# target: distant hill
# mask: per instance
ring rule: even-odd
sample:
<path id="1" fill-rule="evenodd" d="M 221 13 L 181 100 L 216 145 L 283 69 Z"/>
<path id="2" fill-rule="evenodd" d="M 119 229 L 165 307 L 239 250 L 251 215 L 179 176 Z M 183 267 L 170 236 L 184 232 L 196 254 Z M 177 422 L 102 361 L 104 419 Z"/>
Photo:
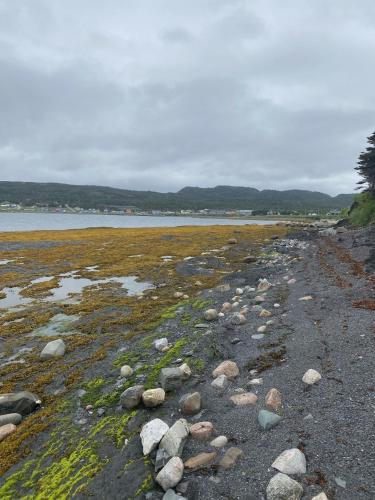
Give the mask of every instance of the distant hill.
<path id="1" fill-rule="evenodd" d="M 340 209 L 351 205 L 354 194 L 343 194 L 333 197 L 323 193 L 304 190 L 289 190 L 285 191 L 269 190 L 260 191 L 254 188 L 247 187 L 219 186 L 212 188 L 186 187 L 175 193 L 161 193 L 150 191 L 138 191 L 99 186 L 81 185 L 74 185 L 55 183 L 18 182 L 0 181 L 0 202 L 22 203 L 25 207 L 39 204 L 52 206 L 67 205 L 74 207 L 105 209 L 103 208 L 132 206 L 142 209 L 164 210 L 189 209 L 219 209 L 292 210 Z"/>

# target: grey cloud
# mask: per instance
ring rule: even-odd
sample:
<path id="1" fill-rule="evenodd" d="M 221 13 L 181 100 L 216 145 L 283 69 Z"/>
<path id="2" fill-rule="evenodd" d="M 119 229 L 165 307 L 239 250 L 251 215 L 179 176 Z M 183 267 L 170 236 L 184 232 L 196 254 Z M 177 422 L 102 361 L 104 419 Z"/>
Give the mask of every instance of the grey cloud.
<path id="1" fill-rule="evenodd" d="M 0 173 L 3 180 L 30 180 L 101 184 L 140 189 L 177 190 L 186 185 L 212 186 L 218 184 L 246 185 L 261 188 L 309 188 L 333 193 L 353 191 L 356 179 L 353 170 L 358 155 L 365 145 L 365 139 L 374 127 L 373 69 L 369 61 L 375 49 L 375 35 L 368 17 L 375 9 L 371 0 L 363 1 L 357 10 L 349 0 L 336 0 L 328 6 L 323 0 L 309 1 L 234 1 L 194 0 L 185 4 L 168 0 L 134 0 L 124 3 L 119 0 L 110 0 L 104 4 L 98 0 L 67 1 L 63 3 L 39 0 L 34 3 L 0 0 Z"/>

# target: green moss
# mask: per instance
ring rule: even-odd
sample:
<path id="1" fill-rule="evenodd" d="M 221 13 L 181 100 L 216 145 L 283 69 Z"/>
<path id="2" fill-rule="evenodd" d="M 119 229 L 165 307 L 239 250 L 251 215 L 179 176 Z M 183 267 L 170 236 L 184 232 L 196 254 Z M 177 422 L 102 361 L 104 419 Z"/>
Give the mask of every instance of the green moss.
<path id="1" fill-rule="evenodd" d="M 199 374 L 203 372 L 206 366 L 206 362 L 203 359 L 199 358 L 193 358 L 189 357 L 191 358 L 187 358 L 183 361 L 187 363 L 194 373 L 198 373 Z"/>
<path id="2" fill-rule="evenodd" d="M 201 309 L 205 308 L 209 306 L 213 303 L 213 300 L 211 299 L 196 299 L 191 304 L 193 309 Z"/>
<path id="3" fill-rule="evenodd" d="M 136 364 L 140 359 L 140 354 L 132 351 L 131 351 L 120 355 L 119 357 L 114 360 L 113 365 L 115 368 L 119 368 L 124 365 L 128 365 L 132 366 Z"/>
<path id="4" fill-rule="evenodd" d="M 151 473 L 149 473 L 143 481 L 136 493 L 136 497 L 137 497 L 149 491 L 153 486 L 153 478 Z"/>
<path id="5" fill-rule="evenodd" d="M 105 380 L 102 378 L 97 378 L 89 381 L 83 384 L 83 389 L 86 390 L 86 394 L 82 398 L 81 402 L 85 405 L 90 404 L 94 405 L 96 401 L 100 398 L 102 394 L 102 390 L 105 385 Z"/>
<path id="6" fill-rule="evenodd" d="M 179 357 L 184 346 L 188 344 L 189 340 L 188 338 L 184 338 L 175 342 L 173 346 L 166 352 L 159 362 L 152 366 L 150 372 L 147 377 L 145 384 L 145 389 L 154 388 L 158 384 L 160 371 L 163 368 L 169 366 L 174 359 Z"/>

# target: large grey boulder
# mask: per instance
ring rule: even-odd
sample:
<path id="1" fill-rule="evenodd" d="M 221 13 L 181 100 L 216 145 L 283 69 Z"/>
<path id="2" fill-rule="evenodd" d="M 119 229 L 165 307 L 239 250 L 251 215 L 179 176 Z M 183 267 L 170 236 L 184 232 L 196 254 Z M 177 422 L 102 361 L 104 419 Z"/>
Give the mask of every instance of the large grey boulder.
<path id="1" fill-rule="evenodd" d="M 267 500 L 299 500 L 303 493 L 303 489 L 301 485 L 296 481 L 292 479 L 288 476 L 286 474 L 278 473 L 271 479 L 267 487 L 266 493 L 267 495 Z"/>
<path id="2" fill-rule="evenodd" d="M 18 425 L 22 420 L 22 416 L 18 413 L 9 413 L 11 414 L 0 415 L 0 426 L 6 425 L 7 424 L 11 424 Z"/>
<path id="3" fill-rule="evenodd" d="M 120 397 L 120 401 L 123 408 L 128 409 L 132 409 L 139 405 L 143 394 L 145 390 L 143 385 L 136 385 L 131 387 L 130 387 L 123 392 Z"/>
<path id="4" fill-rule="evenodd" d="M 66 347 L 64 341 L 61 339 L 57 339 L 46 344 L 40 355 L 41 359 L 49 359 L 63 356 L 65 353 Z"/>
<path id="5" fill-rule="evenodd" d="M 170 457 L 177 456 L 181 456 L 183 449 L 184 445 L 189 434 L 189 427 L 187 421 L 184 419 L 179 419 L 174 423 L 166 433 L 160 442 L 159 449 L 164 449 L 168 453 Z"/>
<path id="6" fill-rule="evenodd" d="M 142 442 L 143 450 L 143 454 L 147 455 L 156 448 L 159 443 L 163 437 L 169 429 L 168 425 L 160 419 L 157 418 L 152 420 L 144 425 L 141 431 L 140 436 Z"/>
<path id="7" fill-rule="evenodd" d="M 25 391 L 20 392 L 0 395 L 0 415 L 3 415 L 11 413 L 17 413 L 23 416 L 32 413 L 41 403 L 40 399 L 35 395 L 29 392 Z"/>
<path id="8" fill-rule="evenodd" d="M 182 383 L 185 379 L 185 375 L 179 367 L 169 367 L 167 368 L 163 368 L 160 373 L 160 381 L 162 388 L 166 391 L 170 391 L 181 387 Z"/>

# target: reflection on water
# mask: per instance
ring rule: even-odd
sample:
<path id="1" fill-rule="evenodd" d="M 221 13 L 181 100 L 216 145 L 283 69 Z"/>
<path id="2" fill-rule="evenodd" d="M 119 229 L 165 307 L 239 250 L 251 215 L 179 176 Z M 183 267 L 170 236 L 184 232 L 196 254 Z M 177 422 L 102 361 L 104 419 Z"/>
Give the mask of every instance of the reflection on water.
<path id="1" fill-rule="evenodd" d="M 115 283 L 120 283 L 123 288 L 127 290 L 128 295 L 136 295 L 155 287 L 151 282 L 143 281 L 136 281 L 138 276 L 116 277 L 98 279 L 78 278 L 73 275 L 79 271 L 74 271 L 71 273 L 66 273 L 60 276 L 59 287 L 50 289 L 51 294 L 46 297 L 39 299 L 47 301 L 63 301 L 76 302 L 76 300 L 69 297 L 73 294 L 81 294 L 85 287 L 102 284 Z M 23 297 L 19 294 L 23 288 L 17 287 L 5 288 L 1 291 L 5 293 L 6 297 L 0 300 L 0 308 L 11 308 L 17 306 L 22 306 L 31 303 L 33 298 Z M 31 285 L 48 281 L 55 277 L 48 276 L 35 279 L 31 281 Z M 94 268 L 98 266 L 90 266 Z"/>

